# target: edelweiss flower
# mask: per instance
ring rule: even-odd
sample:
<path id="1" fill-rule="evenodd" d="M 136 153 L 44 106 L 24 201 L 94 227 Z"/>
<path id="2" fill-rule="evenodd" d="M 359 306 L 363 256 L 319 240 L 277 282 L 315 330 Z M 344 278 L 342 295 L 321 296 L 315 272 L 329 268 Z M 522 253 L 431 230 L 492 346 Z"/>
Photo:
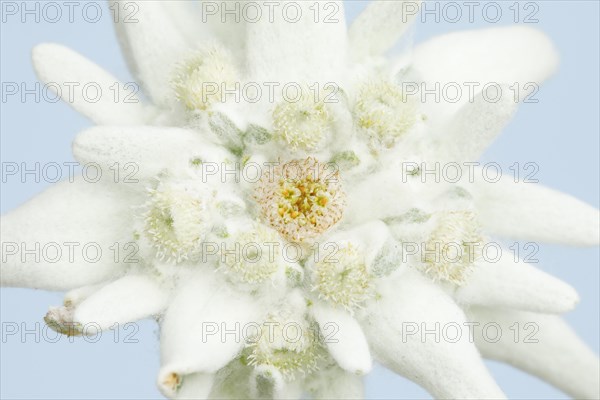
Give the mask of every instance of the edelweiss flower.
<path id="1" fill-rule="evenodd" d="M 416 47 L 412 58 L 396 62 L 383 57 L 409 26 L 401 1 L 373 2 L 347 30 L 342 14 L 337 23 L 315 23 L 308 9 L 313 2 L 300 2 L 306 16 L 293 25 L 276 16 L 275 21 L 199 24 L 188 2 L 139 2 L 138 24 L 119 23 L 116 27 L 126 58 L 152 103 L 114 103 L 111 98 L 92 103 L 76 97 L 73 107 L 99 125 L 78 135 L 72 150 L 81 163 L 94 162 L 104 168 L 132 163 L 140 167 L 134 180 L 61 183 L 2 218 L 2 241 L 9 243 L 95 243 L 102 249 L 133 244 L 137 250 L 136 258 L 107 256 L 94 261 L 82 256 L 70 263 L 51 263 L 15 256 L 2 263 L 2 285 L 68 291 L 63 306 L 50 309 L 45 319 L 49 326 L 63 334 L 82 335 L 90 322 L 104 328 L 153 316 L 160 326 L 162 364 L 157 383 L 164 396 L 175 398 L 296 398 L 307 392 L 317 398 L 361 398 L 362 376 L 370 371 L 373 359 L 424 387 L 436 398 L 501 398 L 505 396 L 487 371 L 481 356 L 508 362 L 542 378 L 576 397 L 598 398 L 598 360 L 557 315 L 573 308 L 578 295 L 566 284 L 505 252 L 496 263 L 479 256 L 492 235 L 592 246 L 599 244 L 598 210 L 571 197 L 538 185 L 518 184 L 504 178 L 492 185 L 480 180 L 439 183 L 428 181 L 420 167 L 409 171 L 405 165 L 475 161 L 513 115 L 516 105 L 510 95 L 491 103 L 480 93 L 472 102 L 444 103 L 409 102 L 402 90 L 403 75 L 397 66 L 407 66 L 423 82 L 477 81 L 502 83 L 544 81 L 554 70 L 558 61 L 553 47 L 540 32 L 519 26 L 443 35 Z M 33 62 L 42 82 L 96 81 L 108 89 L 117 80 L 83 57 L 57 44 L 44 44 L 34 48 Z M 277 96 L 272 103 L 232 101 L 220 87 L 210 89 L 202 83 L 230 84 L 234 82 L 297 82 L 301 88 L 333 81 L 340 85 L 331 104 L 318 95 L 294 106 Z M 451 342 L 408 334 L 407 326 L 464 325 L 469 321 L 498 323 L 506 329 L 515 322 L 539 324 L 539 343 L 532 347 L 504 337 L 494 344 L 464 335 Z M 258 180 L 239 172 L 259 165 Z"/>

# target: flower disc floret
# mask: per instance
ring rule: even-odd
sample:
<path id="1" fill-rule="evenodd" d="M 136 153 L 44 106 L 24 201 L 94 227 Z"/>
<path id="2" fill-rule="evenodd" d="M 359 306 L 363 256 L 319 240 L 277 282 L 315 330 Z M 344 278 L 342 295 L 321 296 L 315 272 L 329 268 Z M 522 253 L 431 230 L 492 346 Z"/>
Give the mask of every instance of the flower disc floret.
<path id="1" fill-rule="evenodd" d="M 299 374 L 305 375 L 316 370 L 320 360 L 324 358 L 326 351 L 320 340 L 317 326 L 308 322 L 304 317 L 288 317 L 277 314 L 271 314 L 263 324 L 257 336 L 249 342 L 246 351 L 249 365 L 256 366 L 271 366 L 275 368 L 289 381 L 294 380 Z"/>
<path id="2" fill-rule="evenodd" d="M 356 124 L 368 137 L 372 146 L 377 147 L 391 148 L 414 126 L 418 119 L 418 111 L 414 101 L 406 97 L 401 88 L 391 82 L 381 80 L 364 84 L 359 90 L 354 110 Z"/>
<path id="3" fill-rule="evenodd" d="M 475 263 L 479 258 L 481 246 L 484 244 L 480 226 L 474 212 L 470 211 L 449 211 L 436 214 L 437 223 L 422 251 L 423 271 L 435 281 L 446 281 L 461 285 L 472 271 Z"/>
<path id="4" fill-rule="evenodd" d="M 197 255 L 203 240 L 211 229 L 210 216 L 208 210 L 210 200 L 202 190 L 188 187 L 184 184 L 162 183 L 156 188 L 148 190 L 149 199 L 144 206 L 145 235 L 155 249 L 157 258 L 177 262 L 192 258 Z"/>
<path id="5" fill-rule="evenodd" d="M 286 239 L 295 242 L 303 242 L 316 237 L 330 228 L 341 219 L 343 212 L 345 195 L 342 189 L 339 174 L 331 165 L 324 164 L 311 157 L 304 160 L 294 160 L 282 165 L 278 164 L 264 173 L 257 187 L 255 196 L 266 221 Z"/>
<path id="6" fill-rule="evenodd" d="M 344 244 L 336 244 L 335 251 L 325 254 L 321 254 L 321 259 L 313 264 L 311 278 L 314 291 L 318 292 L 319 297 L 331 303 L 336 306 L 340 306 L 351 312 L 360 307 L 363 302 L 372 296 L 373 292 L 371 285 L 372 277 L 368 270 L 364 256 L 357 247 L 349 243 Z"/>
<path id="7" fill-rule="evenodd" d="M 326 142 L 332 131 L 333 118 L 323 98 L 319 98 L 314 91 L 307 88 L 302 88 L 300 96 L 294 101 L 283 99 L 275 108 L 273 114 L 273 120 L 274 134 L 277 139 L 286 144 L 293 150 L 315 151 L 321 148 Z"/>
<path id="8" fill-rule="evenodd" d="M 224 87 L 229 88 L 235 81 L 238 74 L 235 69 L 232 57 L 225 49 L 217 46 L 211 46 L 202 50 L 198 50 L 177 66 L 172 83 L 177 98 L 189 111 L 208 110 L 212 104 L 225 101 Z"/>
<path id="9" fill-rule="evenodd" d="M 282 259 L 277 251 L 277 245 L 280 241 L 279 236 L 275 231 L 261 224 L 256 223 L 251 231 L 246 231 L 234 236 L 228 248 L 222 254 L 221 260 L 223 265 L 227 272 L 231 272 L 241 280 L 248 283 L 259 283 L 264 281 L 270 277 L 279 269 L 282 264 Z"/>

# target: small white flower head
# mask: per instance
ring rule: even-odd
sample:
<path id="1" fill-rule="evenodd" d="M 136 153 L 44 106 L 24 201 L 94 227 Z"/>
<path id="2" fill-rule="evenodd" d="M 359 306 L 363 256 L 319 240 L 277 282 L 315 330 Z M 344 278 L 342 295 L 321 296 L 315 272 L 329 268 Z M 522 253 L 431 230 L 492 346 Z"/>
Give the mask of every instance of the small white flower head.
<path id="1" fill-rule="evenodd" d="M 296 379 L 299 375 L 305 375 L 317 369 L 319 361 L 325 357 L 326 351 L 321 342 L 316 324 L 308 322 L 304 313 L 287 310 L 280 310 L 269 315 L 264 323 L 260 327 L 256 337 L 251 339 L 247 345 L 246 354 L 249 365 L 256 367 L 265 366 L 273 367 L 282 374 L 285 380 L 290 381 Z"/>
<path id="2" fill-rule="evenodd" d="M 434 215 L 436 226 L 430 234 L 429 239 L 421 250 L 422 269 L 435 281 L 446 281 L 461 285 L 473 270 L 474 264 L 478 259 L 483 240 L 479 223 L 474 212 L 466 211 L 453 211 L 439 212 Z"/>
<path id="3" fill-rule="evenodd" d="M 298 96 L 291 99 L 285 99 L 278 103 L 273 112 L 273 120 L 274 136 L 280 141 L 286 144 L 293 150 L 314 151 L 320 149 L 325 145 L 330 137 L 333 130 L 333 117 L 323 97 L 319 95 L 319 91 L 316 92 L 306 87 L 302 87 Z"/>
<path id="4" fill-rule="evenodd" d="M 231 54 L 225 49 L 217 45 L 213 45 L 202 49 L 198 50 L 177 66 L 172 83 L 177 98 L 189 111 L 203 111 L 209 109 L 212 104 L 225 101 L 223 87 L 231 87 L 238 77 Z"/>
<path id="5" fill-rule="evenodd" d="M 345 203 L 345 195 L 342 189 L 338 171 L 330 165 L 318 162 L 315 158 L 308 158 L 304 160 L 294 160 L 284 164 L 279 163 L 268 170 L 261 178 L 256 189 L 255 197 L 267 222 L 286 239 L 293 242 L 303 242 L 313 239 L 330 228 L 341 219 Z"/>
<path id="6" fill-rule="evenodd" d="M 280 254 L 277 250 L 280 243 L 279 235 L 273 230 L 260 223 L 255 223 L 251 230 L 246 230 L 234 235 L 229 243 L 221 255 L 221 264 L 226 272 L 232 273 L 243 282 L 250 283 L 260 283 L 271 277 L 282 265 L 282 258 L 277 256 Z"/>
<path id="7" fill-rule="evenodd" d="M 311 266 L 311 277 L 312 289 L 318 293 L 319 297 L 337 306 L 342 307 L 352 313 L 373 295 L 372 282 L 373 278 L 368 269 L 364 255 L 359 248 L 350 242 L 336 243 L 334 249 L 327 252 L 320 252 L 319 257 Z"/>
<path id="8" fill-rule="evenodd" d="M 207 193 L 208 189 L 197 182 L 192 181 L 173 183 L 168 181 L 159 183 L 157 187 L 148 190 L 149 199 L 144 206 L 144 229 L 145 237 L 149 239 L 156 252 L 156 258 L 173 262 L 179 262 L 197 257 L 202 242 L 210 231 L 212 226 L 210 216 L 209 208 L 211 201 L 211 196 Z"/>
<path id="9" fill-rule="evenodd" d="M 415 102 L 405 96 L 400 87 L 393 83 L 383 80 L 379 80 L 363 84 L 358 91 L 357 100 L 354 107 L 354 113 L 357 126 L 369 137 L 371 146 L 377 148 L 392 148 L 400 138 L 410 130 L 416 123 L 419 117 L 418 110 Z"/>

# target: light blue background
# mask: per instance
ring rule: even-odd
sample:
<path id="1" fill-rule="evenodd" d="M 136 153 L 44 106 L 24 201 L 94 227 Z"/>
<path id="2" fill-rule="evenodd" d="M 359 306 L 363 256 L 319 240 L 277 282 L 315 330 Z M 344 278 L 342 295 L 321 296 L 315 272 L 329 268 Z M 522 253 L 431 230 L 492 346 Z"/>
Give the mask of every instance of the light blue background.
<path id="1" fill-rule="evenodd" d="M 540 7 L 536 27 L 546 32 L 556 44 L 561 55 L 561 66 L 557 75 L 540 90 L 538 104 L 524 104 L 504 134 L 486 154 L 485 159 L 499 162 L 505 170 L 516 161 L 539 163 L 540 169 L 538 176 L 542 183 L 571 194 L 597 207 L 599 202 L 599 36 L 598 24 L 599 6 L 597 1 L 546 1 L 537 3 Z M 135 336 L 140 343 L 114 343 L 113 333 L 104 334 L 99 343 L 87 343 L 80 339 L 71 344 L 63 337 L 57 343 L 39 342 L 30 334 L 24 342 L 14 336 L 1 343 L 1 398 L 161 398 L 153 383 L 159 366 L 156 328 L 153 323 L 146 321 L 139 324 L 140 330 Z M 131 81 L 118 47 L 105 4 L 101 2 L 105 15 L 97 24 L 85 23 L 79 15 L 75 24 L 64 19 L 58 23 L 22 23 L 14 16 L 2 25 L 1 54 L 1 78 L 3 82 L 26 82 L 31 86 L 36 80 L 30 62 L 30 49 L 39 42 L 58 42 L 77 50 L 125 81 Z M 70 144 L 75 134 L 91 124 L 63 103 L 11 101 L 1 104 L 1 154 L 3 162 L 71 162 Z M 577 309 L 565 317 L 597 353 L 599 346 L 599 249 L 578 249 L 544 245 L 538 257 L 544 269 L 574 286 L 583 298 Z M 36 323 L 43 325 L 42 318 L 49 306 L 62 303 L 61 294 L 19 289 L 1 289 L 1 323 L 17 322 L 32 330 Z M 510 398 L 561 398 L 565 396 L 539 380 L 506 366 L 490 362 L 489 367 Z M 367 395 L 371 398 L 428 398 L 427 394 L 414 384 L 378 367 L 367 379 Z M 9 211 L 45 188 L 49 184 L 32 182 L 22 183 L 12 180 L 1 188 L 2 213 Z M 490 25 L 476 13 L 476 23 L 434 23 L 430 17 L 426 23 L 418 23 L 415 35 L 416 42 L 441 33 Z M 351 21 L 364 6 L 365 2 L 348 2 L 347 12 Z M 505 15 L 498 24 L 511 24 L 512 16 Z M 511 2 L 502 2 L 502 8 L 506 13 Z"/>

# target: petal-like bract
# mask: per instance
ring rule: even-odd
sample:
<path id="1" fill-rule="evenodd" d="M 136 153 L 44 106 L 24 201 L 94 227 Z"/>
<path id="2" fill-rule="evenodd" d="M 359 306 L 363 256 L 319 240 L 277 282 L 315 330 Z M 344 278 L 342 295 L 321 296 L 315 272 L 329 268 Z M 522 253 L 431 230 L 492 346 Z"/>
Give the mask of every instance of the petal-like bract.
<path id="1" fill-rule="evenodd" d="M 498 338 L 487 338 L 483 335 L 474 335 L 477 346 L 485 357 L 506 362 L 537 376 L 556 386 L 575 398 L 596 399 L 600 397 L 600 360 L 587 345 L 582 342 L 568 325 L 559 317 L 550 315 L 486 308 L 473 308 L 469 313 L 474 322 L 478 322 L 482 327 L 489 323 L 505 332 Z M 515 337 L 515 326 L 520 335 Z"/>
<path id="2" fill-rule="evenodd" d="M 379 289 L 381 299 L 374 302 L 364 310 L 363 326 L 376 359 L 388 368 L 414 381 L 423 387 L 436 398 L 485 399 L 497 399 L 505 397 L 489 374 L 475 347 L 460 329 L 464 329 L 465 315 L 441 289 L 413 270 L 406 270 L 383 282 Z"/>
<path id="3" fill-rule="evenodd" d="M 79 177 L 72 182 L 64 181 L 48 189 L 42 194 L 2 217 L 1 230 L 3 256 L 2 265 L 2 286 L 17 286 L 51 290 L 66 290 L 97 283 L 113 278 L 124 272 L 126 263 L 123 257 L 118 257 L 115 261 L 115 245 L 121 249 L 128 243 L 132 242 L 128 229 L 131 225 L 131 207 L 135 202 L 135 198 L 118 187 L 111 186 L 102 181 L 96 182 Z"/>

